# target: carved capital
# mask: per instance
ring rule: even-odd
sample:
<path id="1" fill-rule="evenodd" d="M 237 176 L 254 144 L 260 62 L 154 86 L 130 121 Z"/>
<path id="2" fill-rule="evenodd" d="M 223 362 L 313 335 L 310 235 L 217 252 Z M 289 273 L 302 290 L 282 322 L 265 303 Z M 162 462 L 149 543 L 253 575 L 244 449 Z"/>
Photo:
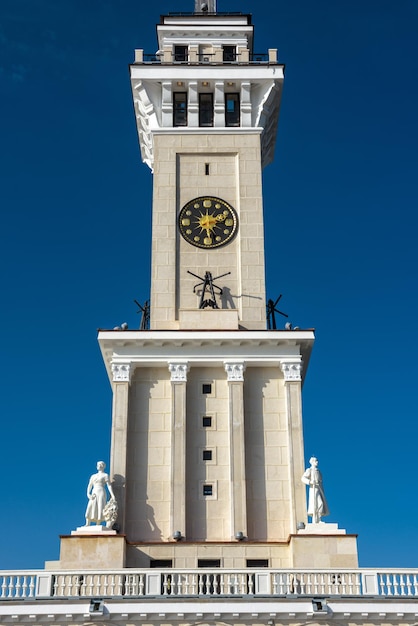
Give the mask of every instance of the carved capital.
<path id="1" fill-rule="evenodd" d="M 301 376 L 303 365 L 301 361 L 295 362 L 280 362 L 281 369 L 284 375 L 285 382 L 301 382 Z"/>
<path id="2" fill-rule="evenodd" d="M 184 362 L 180 363 L 173 363 L 168 363 L 169 370 L 171 374 L 171 382 L 187 382 L 187 374 L 190 368 L 188 363 Z"/>
<path id="3" fill-rule="evenodd" d="M 132 367 L 130 363 L 112 363 L 111 365 L 113 377 L 113 382 L 126 382 L 130 383 L 132 374 Z"/>
<path id="4" fill-rule="evenodd" d="M 224 367 L 227 374 L 227 382 L 244 382 L 244 372 L 247 365 L 243 362 L 231 362 L 229 363 L 224 363 Z"/>

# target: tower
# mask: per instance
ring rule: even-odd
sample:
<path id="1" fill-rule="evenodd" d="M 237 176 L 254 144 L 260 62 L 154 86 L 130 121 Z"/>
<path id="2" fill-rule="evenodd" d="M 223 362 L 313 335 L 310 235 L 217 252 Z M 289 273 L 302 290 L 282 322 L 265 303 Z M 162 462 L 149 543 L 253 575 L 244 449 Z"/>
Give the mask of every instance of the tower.
<path id="1" fill-rule="evenodd" d="M 47 564 L 45 570 L 0 572 L 0 624 L 102 624 L 176 626 L 207 624 L 243 626 L 265 624 L 413 624 L 418 614 L 418 574 L 416 570 L 357 569 L 356 540 L 332 524 L 307 523 L 304 480 L 317 472 L 315 463 L 304 473 L 301 390 L 314 338 L 313 330 L 267 330 L 264 319 L 264 247 L 260 169 L 271 160 L 284 70 L 271 49 L 266 57 L 252 54 L 252 28 L 249 16 L 217 13 L 215 1 L 196 2 L 194 14 L 163 16 L 158 28 L 159 54 L 150 60 L 138 49 L 131 76 L 143 160 L 154 169 L 152 300 L 151 329 L 99 331 L 99 341 L 113 390 L 111 478 L 119 506 L 119 530 L 86 526 L 61 540 L 61 561 Z"/>
<path id="2" fill-rule="evenodd" d="M 163 16 L 158 27 L 158 63 L 141 62 L 143 51 L 137 51 L 137 62 L 131 68 L 131 79 L 142 157 L 154 172 L 153 195 L 153 231 L 151 305 L 151 330 L 205 329 L 265 329 L 264 252 L 261 169 L 272 160 L 283 79 L 283 66 L 276 62 L 276 50 L 270 50 L 267 57 L 253 55 L 253 29 L 250 16 L 217 14 L 212 3 L 196 2 L 196 5 L 209 6 L 209 11 L 179 16 Z M 220 315 L 202 316 L 196 311 L 197 297 L 192 291 L 196 280 L 187 270 L 200 275 L 210 268 L 214 276 L 229 272 L 222 285 L 225 292 Z M 233 211 L 233 216 L 215 224 L 211 231 L 195 225 L 196 215 L 207 213 L 219 219 L 225 211 Z M 193 213 L 188 227 L 187 211 Z M 217 198 L 221 200 L 221 207 L 216 210 Z"/>
<path id="3" fill-rule="evenodd" d="M 304 471 L 301 390 L 314 339 L 313 330 L 266 330 L 262 169 L 272 162 L 284 74 L 275 49 L 254 56 L 251 15 L 216 12 L 216 3 L 196 1 L 194 13 L 162 15 L 157 27 L 158 51 L 151 58 L 138 49 L 130 72 L 135 113 L 142 159 L 153 171 L 151 303 L 150 329 L 99 331 L 99 342 L 113 390 L 111 474 L 119 507 L 119 536 L 107 538 L 117 546 L 112 567 L 150 567 L 158 565 L 177 567 L 246 567 L 256 563 L 271 567 L 310 565 L 356 566 L 355 538 L 334 532 L 338 547 L 325 554 L 324 538 L 302 534 L 307 521 L 305 485 L 300 481 Z M 84 562 L 95 562 L 83 537 Z M 122 550 L 121 538 L 127 538 Z"/>

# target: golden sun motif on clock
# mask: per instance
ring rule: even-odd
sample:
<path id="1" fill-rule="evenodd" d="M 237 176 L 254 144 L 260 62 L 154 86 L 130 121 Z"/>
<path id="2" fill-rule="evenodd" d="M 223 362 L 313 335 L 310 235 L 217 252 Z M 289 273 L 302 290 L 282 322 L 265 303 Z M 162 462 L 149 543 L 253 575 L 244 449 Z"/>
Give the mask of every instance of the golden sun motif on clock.
<path id="1" fill-rule="evenodd" d="M 178 222 L 178 226 L 181 234 L 186 241 L 194 246 L 207 249 L 219 247 L 231 241 L 237 232 L 238 224 L 238 217 L 236 211 L 230 204 L 223 200 L 215 197 L 203 196 L 194 199 L 188 202 L 180 211 Z"/>

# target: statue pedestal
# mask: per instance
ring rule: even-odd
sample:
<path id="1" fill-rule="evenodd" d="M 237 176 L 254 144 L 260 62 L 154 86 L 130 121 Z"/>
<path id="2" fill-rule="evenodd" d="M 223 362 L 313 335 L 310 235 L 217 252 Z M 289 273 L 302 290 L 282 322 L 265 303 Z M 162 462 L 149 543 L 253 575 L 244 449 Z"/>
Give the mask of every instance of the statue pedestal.
<path id="1" fill-rule="evenodd" d="M 75 536 L 80 535 L 80 536 L 91 535 L 102 535 L 110 536 L 115 535 L 118 533 L 112 529 L 102 525 L 91 525 L 87 526 L 78 527 L 75 531 L 71 531 L 71 536 Z"/>
<path id="2" fill-rule="evenodd" d="M 54 568 L 58 567 L 63 570 L 80 570 L 121 569 L 125 567 L 125 562 L 126 540 L 124 535 L 118 535 L 114 530 L 108 530 L 104 527 L 82 527 L 71 533 L 71 536 L 61 536 L 60 559 L 58 563 L 54 563 Z"/>
<path id="3" fill-rule="evenodd" d="M 310 569 L 353 569 L 358 568 L 357 535 L 347 535 L 346 530 L 338 528 L 338 524 L 320 522 L 316 524 L 307 524 L 305 528 L 298 530 L 297 534 L 290 537 L 290 545 L 292 567 Z"/>
<path id="4" fill-rule="evenodd" d="M 332 523 L 318 522 L 320 523 L 308 523 L 304 529 L 298 529 L 298 535 L 346 535 L 346 530 L 338 528 L 338 524 Z"/>

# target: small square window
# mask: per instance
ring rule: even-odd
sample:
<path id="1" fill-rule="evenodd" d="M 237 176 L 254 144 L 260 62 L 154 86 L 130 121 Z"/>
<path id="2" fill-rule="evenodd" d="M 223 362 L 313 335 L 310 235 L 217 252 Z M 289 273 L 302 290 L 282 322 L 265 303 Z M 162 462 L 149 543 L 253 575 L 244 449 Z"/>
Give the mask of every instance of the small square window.
<path id="1" fill-rule="evenodd" d="M 208 461 L 212 460 L 212 450 L 203 450 L 202 457 L 203 457 L 203 461 Z"/>
<path id="2" fill-rule="evenodd" d="M 202 385 L 202 393 L 205 394 L 211 394 L 212 392 L 212 385 L 208 383 Z"/>
<path id="3" fill-rule="evenodd" d="M 203 496 L 212 496 L 213 494 L 213 486 L 211 485 L 206 484 L 204 485 L 203 486 Z"/>
<path id="4" fill-rule="evenodd" d="M 205 428 L 210 428 L 212 425 L 212 417 L 208 416 L 203 416 L 202 421 L 202 426 Z"/>

